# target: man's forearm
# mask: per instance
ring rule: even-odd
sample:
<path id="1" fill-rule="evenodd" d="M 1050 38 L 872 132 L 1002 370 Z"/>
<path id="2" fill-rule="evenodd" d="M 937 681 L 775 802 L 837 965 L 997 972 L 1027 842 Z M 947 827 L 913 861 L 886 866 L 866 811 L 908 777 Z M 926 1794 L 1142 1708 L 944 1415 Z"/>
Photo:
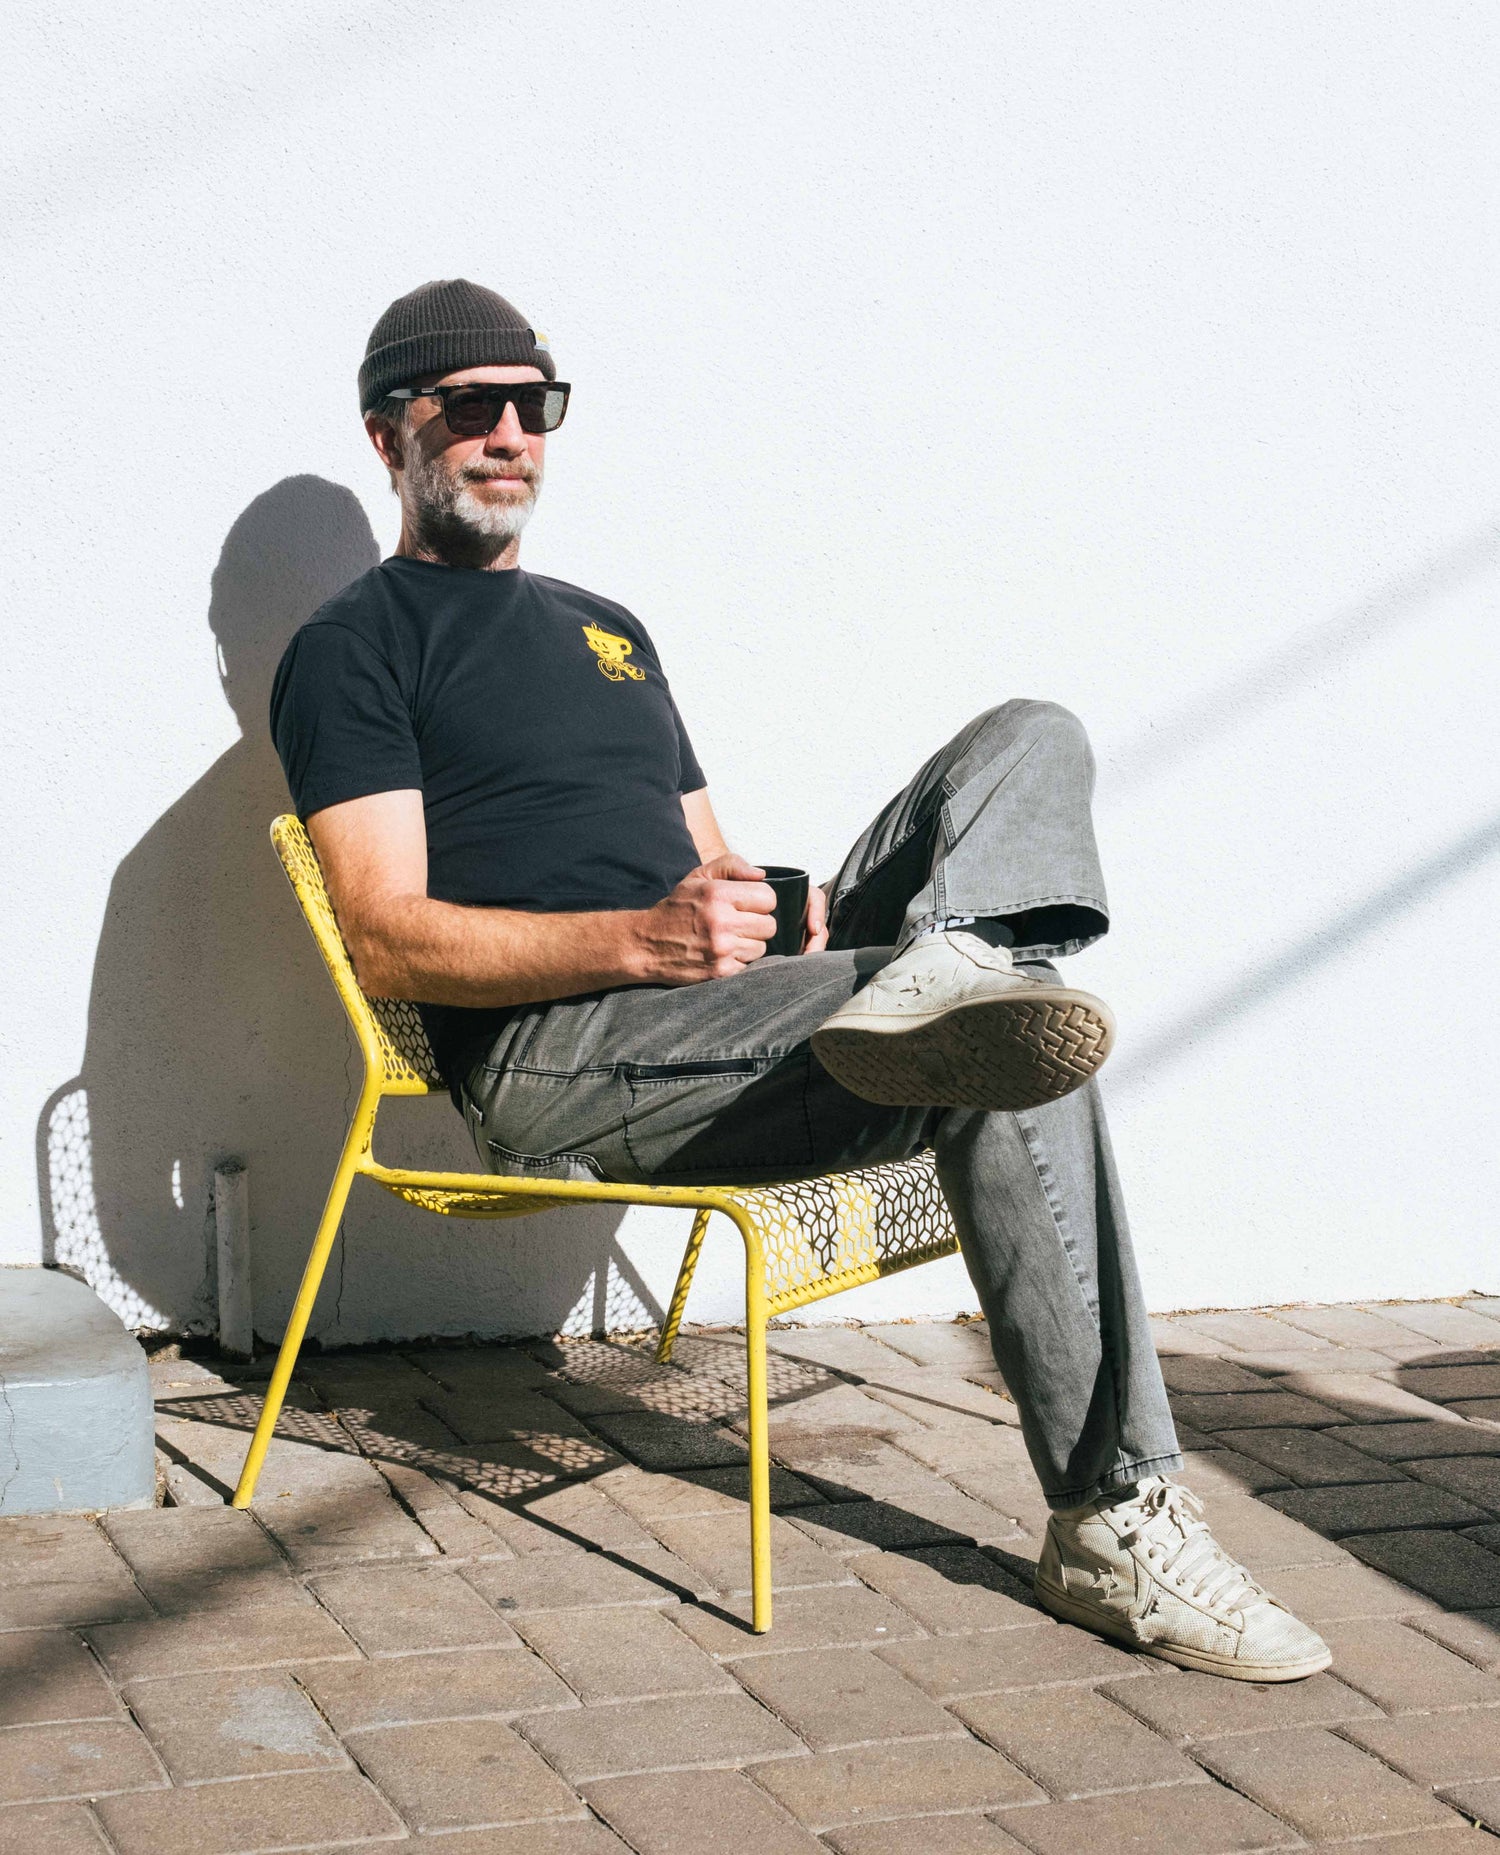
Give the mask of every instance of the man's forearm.
<path id="1" fill-rule="evenodd" d="M 371 995 L 478 1008 L 544 1001 L 641 981 L 646 976 L 641 941 L 641 912 L 547 913 L 459 905 L 419 896 L 388 901 L 380 912 L 379 924 L 348 936 L 360 985 Z"/>

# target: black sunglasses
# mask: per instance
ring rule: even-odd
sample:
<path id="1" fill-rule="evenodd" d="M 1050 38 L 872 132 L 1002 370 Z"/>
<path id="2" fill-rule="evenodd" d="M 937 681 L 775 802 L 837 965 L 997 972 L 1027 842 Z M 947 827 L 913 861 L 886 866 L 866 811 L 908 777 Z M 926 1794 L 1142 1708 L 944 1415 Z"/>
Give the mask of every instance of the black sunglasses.
<path id="1" fill-rule="evenodd" d="M 387 397 L 402 400 L 436 396 L 441 402 L 443 419 L 452 434 L 463 437 L 487 436 L 503 418 L 507 406 L 514 404 L 522 431 L 534 435 L 555 431 L 563 423 L 571 390 L 570 383 L 546 382 L 498 383 L 483 382 L 420 389 L 409 387 L 393 389 Z"/>

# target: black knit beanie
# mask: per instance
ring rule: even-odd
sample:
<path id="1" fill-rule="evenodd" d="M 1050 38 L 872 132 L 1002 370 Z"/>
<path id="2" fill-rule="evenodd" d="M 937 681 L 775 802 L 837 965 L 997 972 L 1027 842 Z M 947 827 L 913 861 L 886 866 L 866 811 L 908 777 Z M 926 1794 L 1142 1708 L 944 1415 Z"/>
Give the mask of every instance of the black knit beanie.
<path id="1" fill-rule="evenodd" d="M 510 301 L 492 291 L 461 278 L 429 282 L 390 304 L 372 330 L 358 377 L 361 413 L 367 412 L 389 391 L 428 374 L 443 374 L 466 366 L 493 365 L 535 365 L 549 380 L 556 378 L 555 364 L 545 344 Z"/>

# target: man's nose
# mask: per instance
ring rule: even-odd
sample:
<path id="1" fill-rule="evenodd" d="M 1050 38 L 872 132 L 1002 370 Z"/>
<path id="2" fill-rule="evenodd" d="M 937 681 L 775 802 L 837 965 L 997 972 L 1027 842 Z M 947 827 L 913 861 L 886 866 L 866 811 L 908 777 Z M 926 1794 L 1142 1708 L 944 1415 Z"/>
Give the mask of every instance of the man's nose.
<path id="1" fill-rule="evenodd" d="M 516 406 L 513 401 L 506 404 L 503 414 L 487 438 L 485 448 L 487 453 L 511 456 L 517 456 L 523 453 L 526 447 L 526 437 L 520 423 Z"/>

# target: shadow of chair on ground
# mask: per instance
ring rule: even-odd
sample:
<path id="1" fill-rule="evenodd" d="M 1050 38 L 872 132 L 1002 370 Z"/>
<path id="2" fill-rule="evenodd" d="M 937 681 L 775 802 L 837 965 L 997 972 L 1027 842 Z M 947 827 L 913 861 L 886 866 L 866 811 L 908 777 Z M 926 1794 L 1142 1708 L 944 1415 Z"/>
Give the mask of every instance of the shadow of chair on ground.
<path id="1" fill-rule="evenodd" d="M 735 1332 L 690 1331 L 680 1339 L 680 1364 L 656 1366 L 650 1338 L 540 1342 L 501 1348 L 428 1347 L 309 1355 L 299 1372 L 301 1407 L 286 1411 L 278 1436 L 429 1476 L 505 1539 L 514 1520 L 527 1535 L 518 1552 L 544 1550 L 537 1527 L 565 1548 L 596 1550 L 671 1594 L 731 1617 L 748 1576 L 743 1338 Z M 1352 1558 L 1383 1574 L 1308 1621 L 1331 1623 L 1378 1615 L 1468 1614 L 1480 1642 L 1492 1631 L 1500 1660 L 1500 1421 L 1493 1390 L 1500 1352 L 1437 1350 L 1410 1360 L 1374 1386 L 1350 1373 L 1324 1428 L 1364 1439 L 1372 1480 L 1306 1487 L 1273 1469 L 1280 1429 L 1235 1431 L 1235 1444 L 1191 1451 L 1185 1480 L 1210 1479 L 1208 1515 L 1230 1521 L 1234 1489 L 1308 1528 L 1308 1553 L 1281 1547 L 1285 1576 Z M 837 1558 L 878 1547 L 917 1556 L 953 1586 L 981 1586 L 1028 1605 L 1041 1508 L 1009 1402 L 976 1375 L 996 1407 L 992 1418 L 936 1393 L 924 1411 L 921 1385 L 894 1360 L 890 1375 L 833 1368 L 774 1348 L 771 1357 L 773 1506 L 781 1521 Z M 722 1611 L 724 1581 L 678 1576 L 682 1566 L 637 1560 L 620 1538 L 633 1520 L 657 1546 L 674 1544 L 673 1519 L 739 1512 L 744 1575 Z M 915 1484 L 925 1473 L 913 1446 L 912 1417 L 933 1438 L 960 1418 L 968 1433 L 952 1483 L 982 1493 L 997 1517 L 991 1536 L 948 1525 L 902 1481 L 903 1459 Z M 162 1407 L 168 1433 L 175 1421 L 233 1431 L 236 1459 L 259 1411 L 255 1379 L 168 1401 Z M 1411 1391 L 1444 1411 L 1412 1435 L 1412 1418 L 1393 1416 L 1391 1392 Z M 662 1489 L 624 1488 L 606 1478 L 630 1466 L 662 1474 Z M 841 1423 L 843 1392 L 894 1418 Z M 1391 1488 L 1426 1489 L 1444 1497 L 1411 1509 L 1393 1504 Z M 583 1513 L 579 1491 L 602 1479 L 602 1492 L 625 1497 Z M 961 1466 L 964 1453 L 991 1466 L 975 1480 Z M 1275 1592 L 1277 1566 L 1255 1566 Z M 1468 1414 L 1457 1407 L 1476 1400 L 1493 1408 Z M 1281 1365 L 1277 1385 L 1296 1389 Z"/>

